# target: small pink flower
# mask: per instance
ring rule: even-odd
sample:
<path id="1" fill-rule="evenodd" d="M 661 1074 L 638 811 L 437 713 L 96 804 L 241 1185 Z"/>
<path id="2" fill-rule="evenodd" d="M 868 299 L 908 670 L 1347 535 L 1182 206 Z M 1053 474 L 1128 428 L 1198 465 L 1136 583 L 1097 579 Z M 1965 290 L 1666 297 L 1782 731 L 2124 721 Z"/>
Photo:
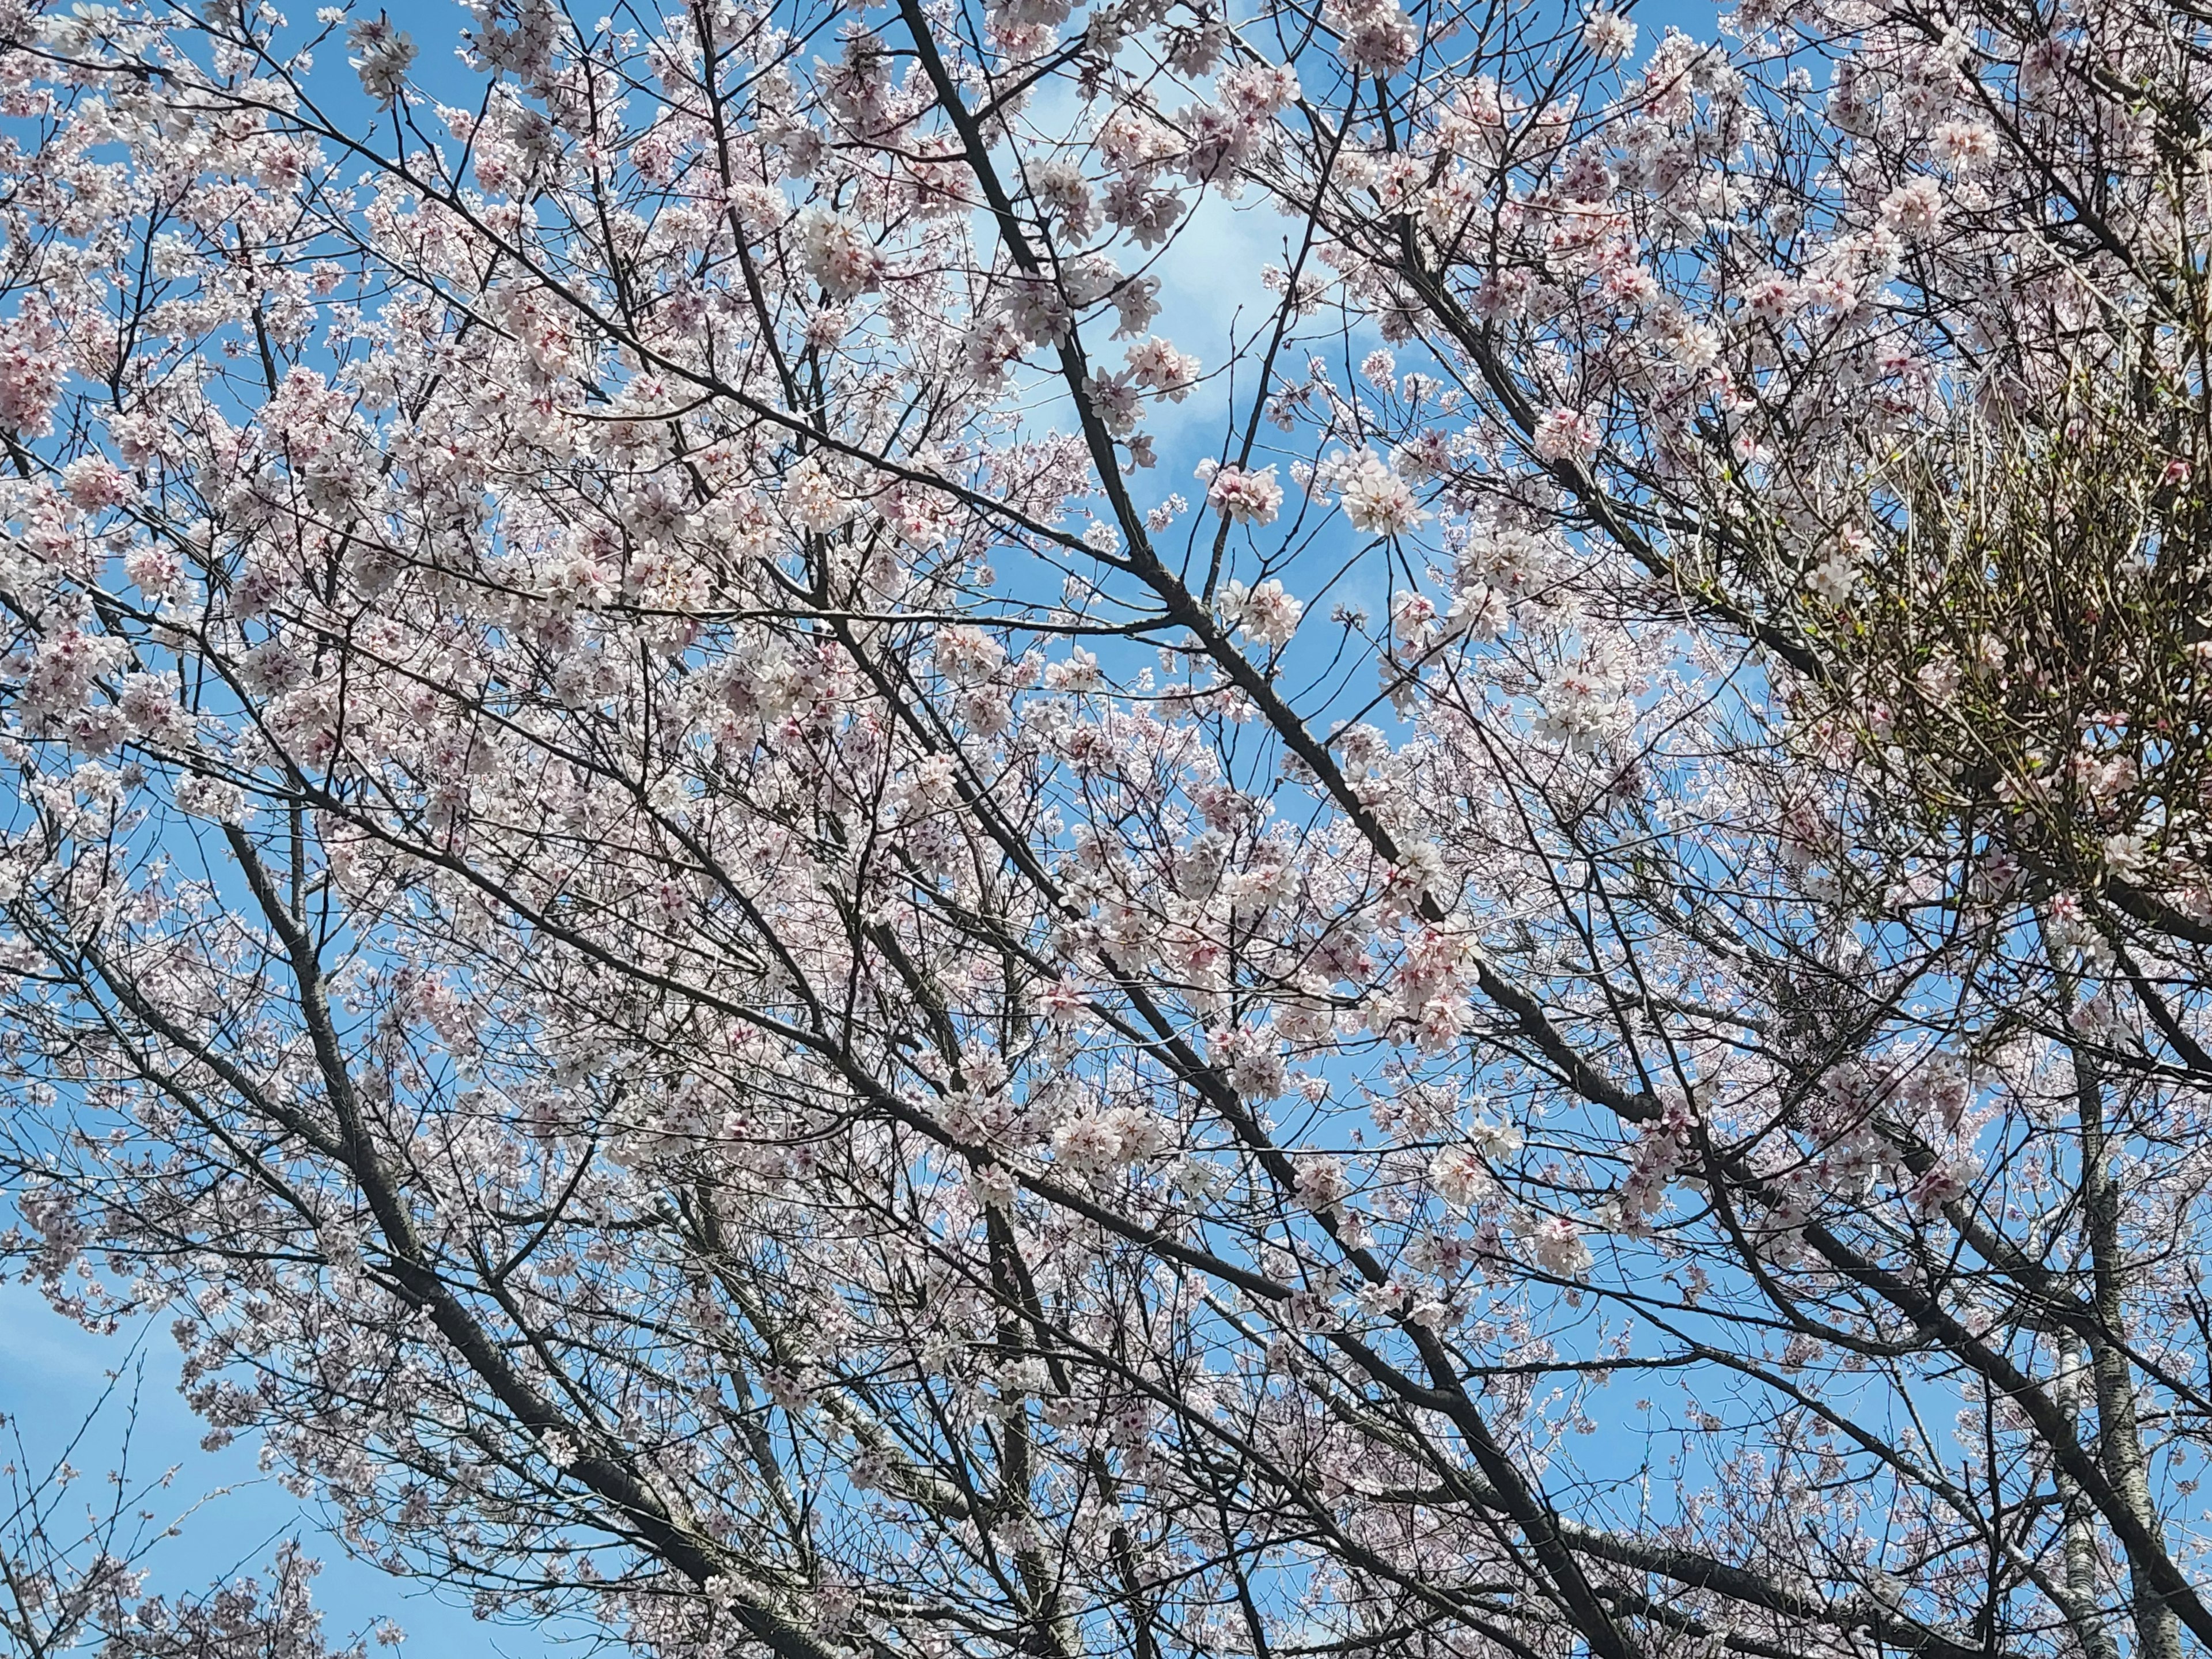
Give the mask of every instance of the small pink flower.
<path id="1" fill-rule="evenodd" d="M 1601 437 L 1595 421 L 1587 413 L 1561 406 L 1551 409 L 1540 418 L 1533 435 L 1532 447 L 1537 457 L 1547 462 L 1585 462 L 1595 453 Z"/>
<path id="2" fill-rule="evenodd" d="M 1284 494 L 1272 467 L 1249 472 L 1228 465 L 1215 474 L 1207 494 L 1208 503 L 1234 523 L 1249 523 L 1264 526 L 1275 520 Z"/>
<path id="3" fill-rule="evenodd" d="M 88 455 L 71 463 L 60 475 L 63 489 L 73 504 L 85 512 L 94 512 L 126 503 L 134 493 L 128 479 L 106 456 Z"/>

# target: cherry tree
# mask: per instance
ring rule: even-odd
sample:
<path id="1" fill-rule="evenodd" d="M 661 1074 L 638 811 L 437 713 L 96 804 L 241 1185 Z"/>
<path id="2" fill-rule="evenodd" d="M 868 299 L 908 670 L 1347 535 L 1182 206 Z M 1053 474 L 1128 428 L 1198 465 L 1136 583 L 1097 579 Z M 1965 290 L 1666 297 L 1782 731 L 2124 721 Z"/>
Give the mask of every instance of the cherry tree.
<path id="1" fill-rule="evenodd" d="M 654 1654 L 842 1655 L 2173 1656 L 2212 1644 L 2200 1466 L 2212 1433 L 2206 836 L 2205 263 L 2212 34 L 2168 5 L 1747 0 L 1694 36 L 1611 12 L 1374 0 L 738 3 L 572 15 L 548 0 L 483 0 L 447 20 L 216 5 L 8 6 L 0 17 L 6 760 L 18 783 L 0 861 L 10 1257 L 62 1312 L 98 1329 L 161 1309 L 213 1440 L 249 1434 L 357 1553 L 515 1620 L 569 1613 Z"/>

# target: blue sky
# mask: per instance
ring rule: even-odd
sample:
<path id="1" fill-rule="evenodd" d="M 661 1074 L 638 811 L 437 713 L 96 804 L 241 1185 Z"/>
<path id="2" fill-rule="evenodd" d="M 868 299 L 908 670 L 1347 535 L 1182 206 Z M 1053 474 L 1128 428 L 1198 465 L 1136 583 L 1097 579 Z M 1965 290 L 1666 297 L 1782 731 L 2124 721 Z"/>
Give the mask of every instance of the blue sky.
<path id="1" fill-rule="evenodd" d="M 330 1636 L 364 1630 L 381 1616 L 397 1621 L 409 1638 L 401 1652 L 414 1659 L 451 1654 L 530 1659 L 560 1650 L 557 1644 L 530 1631 L 477 1622 L 463 1606 L 444 1602 L 366 1564 L 346 1559 L 337 1540 L 316 1536 L 316 1512 L 257 1471 L 254 1443 L 246 1437 L 220 1453 L 200 1449 L 203 1428 L 179 1395 L 179 1355 L 158 1320 L 107 1338 L 92 1335 L 54 1315 L 31 1287 L 0 1285 L 0 1410 L 12 1420 L 33 1460 L 43 1463 L 66 1446 L 117 1370 L 126 1375 L 72 1460 L 96 1493 L 123 1448 L 133 1371 L 143 1377 L 128 1461 L 135 1485 L 173 1465 L 181 1466 L 170 1492 L 149 1504 L 166 1521 L 209 1497 L 176 1538 L 161 1542 L 147 1562 L 156 1590 L 188 1594 L 233 1572 L 255 1572 L 264 1565 L 279 1540 L 296 1535 L 325 1567 L 315 1590 Z"/>

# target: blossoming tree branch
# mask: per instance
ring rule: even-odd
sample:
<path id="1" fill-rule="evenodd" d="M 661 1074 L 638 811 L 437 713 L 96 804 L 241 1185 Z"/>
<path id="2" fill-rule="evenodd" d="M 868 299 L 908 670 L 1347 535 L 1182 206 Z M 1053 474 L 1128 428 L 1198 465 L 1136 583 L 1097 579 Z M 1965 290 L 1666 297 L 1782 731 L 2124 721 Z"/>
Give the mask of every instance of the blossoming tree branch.
<path id="1" fill-rule="evenodd" d="M 0 844 L 0 1157 L 11 1267 L 94 1329 L 157 1316 L 213 1441 L 245 1435 L 359 1555 L 514 1621 L 565 1616 L 653 1656 L 1931 1659 L 2172 1659 L 2212 1646 L 2212 1316 L 2200 1266 L 2212 1232 L 2212 524 L 2206 520 L 2212 19 L 2163 0 L 1747 0 L 1684 33 L 1606 10 L 1399 0 L 714 0 L 568 12 L 551 0 L 294 17 L 241 0 L 0 7 L 0 757 L 15 781 Z"/>

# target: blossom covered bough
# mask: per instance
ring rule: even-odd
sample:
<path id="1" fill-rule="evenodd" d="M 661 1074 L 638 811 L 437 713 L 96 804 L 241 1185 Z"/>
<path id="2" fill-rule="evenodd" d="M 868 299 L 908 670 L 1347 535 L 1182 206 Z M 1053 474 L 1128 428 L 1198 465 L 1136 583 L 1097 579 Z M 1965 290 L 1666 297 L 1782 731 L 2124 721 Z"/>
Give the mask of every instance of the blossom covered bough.
<path id="1" fill-rule="evenodd" d="M 11 805 L 0 850 L 0 1139 L 15 1267 L 94 1328 L 161 1310 L 211 1437 L 249 1436 L 362 1556 L 466 1593 L 488 1618 L 580 1617 L 655 1655 L 723 1655 L 2175 1656 L 2212 1643 L 2206 1213 L 2212 555 L 2203 511 L 2210 33 L 2169 5 L 1747 0 L 1694 39 L 1614 14 L 1376 0 L 770 3 L 569 13 L 544 0 L 482 0 L 452 60 L 434 15 L 7 3 L 0 14 L 0 580 Z"/>

